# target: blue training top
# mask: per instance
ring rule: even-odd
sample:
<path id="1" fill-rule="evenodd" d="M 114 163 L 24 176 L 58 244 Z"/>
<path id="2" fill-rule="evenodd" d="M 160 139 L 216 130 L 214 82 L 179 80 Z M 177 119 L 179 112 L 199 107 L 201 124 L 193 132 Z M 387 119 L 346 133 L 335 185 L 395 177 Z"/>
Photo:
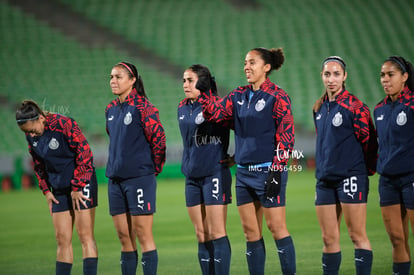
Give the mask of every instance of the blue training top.
<path id="1" fill-rule="evenodd" d="M 125 179 L 152 174 L 159 174 L 162 170 L 165 159 L 166 144 L 164 130 L 159 119 L 158 111 L 145 97 L 140 96 L 134 88 L 122 103 L 117 98 L 108 105 L 105 112 L 107 132 L 110 138 L 108 162 L 105 175 L 109 178 L 114 178 Z"/>
<path id="2" fill-rule="evenodd" d="M 79 191 L 94 179 L 93 175 L 94 171 L 93 160 L 93 155 L 88 142 L 75 121 L 71 118 L 58 114 L 49 113 L 46 117 L 44 132 L 41 136 L 32 136 L 26 133 L 26 138 L 29 145 L 29 151 L 32 156 L 34 163 L 34 168 L 39 184 L 41 190 L 45 194 L 51 191 L 66 193 L 72 191 Z"/>
<path id="3" fill-rule="evenodd" d="M 234 123 L 235 143 L 236 147 L 235 158 L 236 163 L 242 166 L 261 164 L 270 162 L 274 165 L 283 166 L 287 164 L 294 145 L 294 124 L 290 99 L 286 92 L 267 78 L 261 85 L 259 90 L 253 92 L 252 85 L 241 86 L 235 89 L 228 95 L 217 101 L 211 101 L 205 94 L 201 94 L 199 99 L 203 106 L 203 114 L 208 120 L 217 122 L 228 121 Z"/>
<path id="4" fill-rule="evenodd" d="M 379 156 L 377 166 L 378 173 L 387 176 L 394 176 L 406 174 L 414 172 L 414 93 L 405 87 L 396 101 L 392 102 L 388 96 L 377 105 L 374 110 L 374 115 L 379 141 Z"/>
<path id="5" fill-rule="evenodd" d="M 316 177 L 318 180 L 331 181 L 336 181 L 356 175 L 372 175 L 375 171 L 375 166 L 377 155 L 377 139 L 369 108 L 353 95 L 346 90 L 342 90 L 337 96 L 334 101 L 329 101 L 328 96 L 324 96 L 323 103 L 318 111 L 314 113 L 314 121 L 317 135 L 316 144 Z"/>
<path id="6" fill-rule="evenodd" d="M 183 174 L 187 177 L 193 178 L 197 178 L 209 176 L 226 166 L 222 165 L 220 161 L 226 158 L 229 144 L 229 126 L 207 121 L 203 116 L 201 104 L 196 101 L 192 103 L 190 99 L 185 99 L 180 102 L 178 109 L 178 120 L 184 148 L 183 152 L 181 169 Z"/>

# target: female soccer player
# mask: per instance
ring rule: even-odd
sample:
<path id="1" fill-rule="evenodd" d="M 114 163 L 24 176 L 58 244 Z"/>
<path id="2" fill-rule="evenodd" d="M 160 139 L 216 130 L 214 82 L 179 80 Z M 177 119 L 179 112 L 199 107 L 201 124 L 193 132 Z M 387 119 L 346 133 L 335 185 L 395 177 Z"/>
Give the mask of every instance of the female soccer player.
<path id="1" fill-rule="evenodd" d="M 379 157 L 377 165 L 377 170 L 380 175 L 379 186 L 380 204 L 384 223 L 393 247 L 392 253 L 393 261 L 393 274 L 410 274 L 410 250 L 408 242 L 409 234 L 408 219 L 411 223 L 411 228 L 414 232 L 414 191 L 413 187 L 414 179 L 414 85 L 414 72 L 413 65 L 402 57 L 396 56 L 390 56 L 383 64 L 381 68 L 381 81 L 386 97 L 375 108 L 374 112 L 379 142 Z"/>
<path id="2" fill-rule="evenodd" d="M 202 274 L 229 274 L 231 253 L 230 244 L 226 232 L 227 204 L 231 203 L 231 175 L 227 162 L 228 158 L 227 151 L 229 143 L 229 128 L 222 125 L 207 121 L 203 117 L 201 104 L 197 100 L 200 93 L 195 86 L 197 81 L 200 76 L 212 77 L 207 67 L 197 64 L 186 69 L 183 76 L 183 87 L 186 98 L 180 102 L 178 109 L 178 120 L 184 147 L 182 162 L 182 171 L 186 178 L 186 185 L 185 189 L 187 209 L 195 230 L 198 242 L 198 256 Z M 218 100 L 215 82 L 212 89 L 211 100 Z"/>
<path id="3" fill-rule="evenodd" d="M 97 182 L 93 162 L 93 156 L 88 143 L 77 124 L 73 119 L 57 114 L 45 112 L 33 101 L 26 100 L 22 102 L 16 113 L 16 120 L 19 127 L 25 133 L 29 146 L 29 150 L 34 162 L 34 169 L 41 189 L 46 198 L 52 218 L 55 232 L 57 247 L 56 275 L 71 274 L 73 259 L 72 242 L 73 226 L 76 225 L 77 233 L 81 243 L 83 255 L 83 274 L 97 274 L 97 268 L 98 254 L 94 234 L 95 210 L 97 203 Z"/>
<path id="4" fill-rule="evenodd" d="M 110 76 L 110 85 L 113 94 L 118 97 L 107 106 L 105 113 L 106 117 L 106 126 L 110 141 L 109 146 L 109 154 L 106 171 L 106 175 L 109 179 L 108 186 L 109 208 L 121 245 L 121 266 L 122 274 L 135 274 L 138 260 L 136 238 L 138 238 L 142 254 L 141 260 L 144 274 L 157 274 L 158 256 L 152 232 L 153 218 L 156 208 L 156 176 L 161 172 L 165 159 L 165 134 L 159 118 L 158 110 L 147 99 L 142 79 L 134 65 L 126 62 L 121 62 L 113 67 Z"/>
<path id="5" fill-rule="evenodd" d="M 314 107 L 314 120 L 317 134 L 316 145 L 316 211 L 322 233 L 323 245 L 322 261 L 324 274 L 338 274 L 341 261 L 340 234 L 340 227 L 341 217 L 343 213 L 350 237 L 354 245 L 355 255 L 356 275 L 370 274 L 372 263 L 372 249 L 366 233 L 366 211 L 369 186 L 368 176 L 374 174 L 377 152 L 376 134 L 368 107 L 345 89 L 345 82 L 347 75 L 345 62 L 339 56 L 330 56 L 323 61 L 321 75 L 325 90 L 323 97 L 317 101 Z"/>
<path id="6" fill-rule="evenodd" d="M 264 274 L 265 260 L 265 248 L 262 233 L 262 227 L 263 215 L 275 241 L 283 274 L 294 274 L 296 270 L 295 250 L 292 239 L 287 229 L 285 215 L 285 198 L 287 182 L 287 163 L 294 144 L 294 126 L 290 98 L 280 87 L 270 81 L 268 76 L 272 71 L 280 68 L 284 62 L 284 55 L 281 48 L 277 49 L 254 48 L 248 52 L 245 58 L 244 70 L 249 85 L 238 87 L 222 99 L 215 101 L 207 95 L 211 87 L 211 81 L 208 77 L 200 76 L 196 86 L 201 92 L 200 101 L 203 105 L 203 116 L 210 120 L 218 122 L 229 121 L 234 124 L 235 142 L 235 160 L 238 165 L 236 177 L 236 191 L 237 203 L 243 229 L 247 243 L 246 253 L 249 270 L 251 274 Z"/>

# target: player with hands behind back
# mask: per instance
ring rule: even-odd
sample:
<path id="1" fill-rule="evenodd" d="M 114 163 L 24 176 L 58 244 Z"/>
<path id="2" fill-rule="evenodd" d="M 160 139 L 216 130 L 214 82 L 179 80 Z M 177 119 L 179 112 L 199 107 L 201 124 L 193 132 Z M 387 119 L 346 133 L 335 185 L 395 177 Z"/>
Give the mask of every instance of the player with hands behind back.
<path id="1" fill-rule="evenodd" d="M 371 246 L 366 231 L 366 213 L 369 185 L 368 176 L 375 173 L 377 154 L 377 144 L 376 133 L 368 107 L 345 89 L 345 82 L 347 75 L 345 62 L 338 56 L 330 56 L 323 61 L 321 76 L 325 89 L 323 96 L 314 104 L 313 111 L 316 133 L 316 192 L 315 207 L 322 234 L 323 244 L 322 262 L 323 274 L 328 275 L 338 274 L 341 262 L 340 233 L 340 224 L 343 214 L 347 228 L 354 246 L 356 275 L 370 274 L 373 256 Z"/>
<path id="2" fill-rule="evenodd" d="M 159 117 L 158 109 L 148 100 L 142 77 L 135 66 L 128 62 L 120 62 L 112 67 L 109 83 L 113 94 L 117 97 L 109 103 L 105 111 L 106 127 L 109 138 L 109 149 L 106 173 L 108 185 L 109 211 L 113 221 L 121 247 L 121 270 L 123 275 L 135 274 L 138 266 L 137 238 L 141 249 L 143 274 L 148 275 L 156 274 L 158 267 L 158 253 L 152 232 L 154 215 L 156 211 L 156 177 L 162 170 L 165 161 L 166 143 L 165 133 Z"/>

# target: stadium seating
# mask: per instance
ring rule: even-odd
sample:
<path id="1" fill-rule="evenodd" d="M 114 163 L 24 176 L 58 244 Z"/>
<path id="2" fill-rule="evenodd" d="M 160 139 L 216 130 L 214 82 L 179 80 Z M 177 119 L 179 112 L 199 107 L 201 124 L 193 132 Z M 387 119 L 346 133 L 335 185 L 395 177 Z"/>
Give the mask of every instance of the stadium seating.
<path id="1" fill-rule="evenodd" d="M 1 2 L 1 17 L 4 23 L 0 28 L 0 32 L 7 38 L 3 41 L 1 55 L 2 64 L 8 64 L 0 69 L 2 80 L 0 84 L 0 96 L 6 102 L 5 107 L 1 106 L 1 115 L 7 120 L 2 126 L 2 141 L 0 147 L 0 152 L 10 154 L 27 154 L 27 147 L 23 135 L 16 125 L 14 117 L 15 108 L 23 99 L 32 99 L 39 103 L 44 110 L 60 113 L 73 117 L 84 131 L 87 137 L 93 145 L 100 148 L 100 142 L 106 137 L 105 128 L 104 111 L 107 104 L 114 98 L 109 87 L 109 77 L 112 66 L 122 60 L 130 60 L 124 53 L 108 48 L 89 48 L 78 43 L 40 22 Z M 174 121 L 175 125 L 171 123 L 166 123 L 165 128 L 172 140 L 179 140 L 176 119 L 176 107 L 182 95 L 181 84 L 178 77 L 163 76 L 149 66 L 141 72 L 147 92 L 151 100 L 160 110 L 161 120 Z M 131 60 L 134 64 L 142 64 L 141 60 Z"/>
<path id="2" fill-rule="evenodd" d="M 280 72 L 274 74 L 273 79 L 288 91 L 292 99 L 296 122 L 299 126 L 309 130 L 314 128 L 310 114 L 312 104 L 323 90 L 319 74 L 321 61 L 329 55 L 340 55 L 348 62 L 349 76 L 347 83 L 349 90 L 356 94 L 372 108 L 382 96 L 378 78 L 379 66 L 384 58 L 392 54 L 410 56 L 414 38 L 409 22 L 413 23 L 413 5 L 401 0 L 393 2 L 385 1 L 362 1 L 354 0 L 341 2 L 320 0 L 316 1 L 277 1 L 267 0 L 257 1 L 257 9 L 239 9 L 225 1 L 213 0 L 208 2 L 187 0 L 179 1 L 123 1 L 122 5 L 108 1 L 59 0 L 98 23 L 119 33 L 152 50 L 164 58 L 184 67 L 194 63 L 203 63 L 210 66 L 222 86 L 229 90 L 245 81 L 242 72 L 243 60 L 247 50 L 257 46 L 272 47 L 284 47 L 286 54 L 286 63 Z"/>
<path id="3" fill-rule="evenodd" d="M 223 0 L 199 1 L 190 0 L 174 1 L 143 1 L 127 0 L 120 2 L 96 0 L 57 0 L 72 10 L 153 52 L 157 56 L 184 69 L 195 63 L 202 63 L 210 67 L 220 86 L 222 95 L 227 93 L 236 86 L 244 83 L 243 62 L 246 52 L 253 47 L 283 47 L 286 55 L 286 62 L 281 70 L 272 74 L 271 79 L 283 87 L 291 96 L 296 126 L 302 130 L 313 131 L 311 106 L 324 89 L 320 79 L 320 63 L 328 55 L 341 55 L 348 64 L 347 88 L 367 103 L 371 110 L 384 95 L 378 81 L 381 62 L 389 55 L 398 54 L 413 60 L 412 48 L 414 44 L 413 25 L 413 5 L 404 0 L 388 1 L 382 0 L 316 1 L 289 1 L 257 0 L 255 8 L 243 9 Z M 151 64 L 143 60 L 131 58 L 119 50 L 111 47 L 89 47 L 66 35 L 60 31 L 4 2 L 0 2 L 0 33 L 2 38 L 0 96 L 2 102 L 0 114 L 5 121 L 1 127 L 0 154 L 27 154 L 24 138 L 14 123 L 14 109 L 20 101 L 27 98 L 36 100 L 47 110 L 64 113 L 75 118 L 95 148 L 105 148 L 106 140 L 103 112 L 107 103 L 113 99 L 108 83 L 111 66 L 122 60 L 128 60 L 137 65 L 151 101 L 158 107 L 167 135 L 167 143 L 176 161 L 181 144 L 176 117 L 176 107 L 182 96 L 181 75 L 161 73 Z"/>

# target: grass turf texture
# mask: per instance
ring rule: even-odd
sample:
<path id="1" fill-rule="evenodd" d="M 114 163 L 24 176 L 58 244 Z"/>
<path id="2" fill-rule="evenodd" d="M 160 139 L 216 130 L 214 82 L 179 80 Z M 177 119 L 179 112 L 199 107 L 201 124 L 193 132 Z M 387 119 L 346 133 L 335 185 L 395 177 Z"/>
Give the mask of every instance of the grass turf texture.
<path id="1" fill-rule="evenodd" d="M 56 248 L 52 223 L 44 197 L 38 189 L 26 191 L 16 191 L 9 193 L 0 193 L 0 266 L 1 274 L 54 274 Z M 159 256 L 158 274 L 200 274 L 197 258 L 197 244 L 194 232 L 185 207 L 184 179 L 160 179 L 158 183 L 157 198 L 157 211 L 154 224 L 154 234 Z M 295 243 L 297 259 L 297 274 L 321 274 L 321 263 L 322 241 L 314 207 L 314 191 L 315 181 L 312 172 L 290 173 L 287 193 L 287 225 Z M 120 274 L 120 246 L 110 217 L 108 213 L 107 184 L 99 184 L 99 204 L 96 215 L 95 233 L 99 251 L 99 259 L 98 274 Z M 391 246 L 384 228 L 378 203 L 377 183 L 378 176 L 370 177 L 371 183 L 368 206 L 367 231 L 374 251 L 373 274 L 391 274 Z M 229 206 L 227 227 L 232 249 L 231 274 L 248 274 L 245 256 L 245 242 L 234 198 L 233 203 Z M 353 255 L 353 247 L 348 235 L 344 222 L 341 223 L 341 239 L 342 255 L 341 274 L 355 274 Z M 266 263 L 266 274 L 280 274 L 279 262 L 274 243 L 268 230 L 264 225 L 264 235 L 267 256 Z M 75 232 L 73 237 L 74 261 L 72 274 L 82 274 L 82 260 L 80 244 Z M 410 241 L 411 251 L 414 246 L 411 235 Z M 139 265 L 137 274 L 142 274 L 142 269 Z"/>

